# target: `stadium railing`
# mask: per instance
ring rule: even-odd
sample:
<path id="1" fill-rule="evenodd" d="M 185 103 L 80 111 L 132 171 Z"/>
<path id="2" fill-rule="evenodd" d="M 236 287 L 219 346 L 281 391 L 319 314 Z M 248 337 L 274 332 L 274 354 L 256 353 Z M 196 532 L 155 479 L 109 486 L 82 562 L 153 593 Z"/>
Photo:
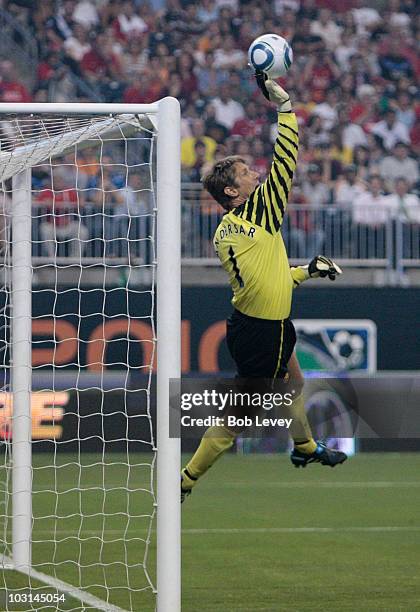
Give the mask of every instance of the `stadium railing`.
<path id="1" fill-rule="evenodd" d="M 317 253 L 322 253 L 348 266 L 371 268 L 385 268 L 399 270 L 420 265 L 420 225 L 406 222 L 388 213 L 384 223 L 362 224 L 354 222 L 352 207 L 332 204 L 320 207 L 296 204 L 290 204 L 283 226 L 282 233 L 290 259 L 297 264 L 305 263 Z M 129 256 L 142 263 L 150 263 L 150 242 L 139 237 L 149 236 L 151 231 L 149 214 L 146 209 L 140 216 L 130 216 L 109 206 L 105 211 L 105 219 L 97 206 L 88 203 L 83 205 L 80 222 L 87 230 L 87 238 L 83 239 L 82 256 L 86 261 L 105 256 L 116 264 L 126 261 Z M 220 265 L 215 255 L 212 243 L 213 236 L 223 213 L 218 205 L 204 194 L 200 185 L 184 184 L 182 188 L 182 249 L 183 263 L 187 265 Z M 33 257 L 41 263 L 49 256 L 40 240 L 42 224 L 51 222 L 51 206 L 39 205 L 33 208 Z M 71 256 L 71 235 L 58 242 L 58 256 L 65 258 Z M 71 216 L 72 208 L 62 209 L 59 214 Z"/>
<path id="2" fill-rule="evenodd" d="M 335 259 L 347 266 L 398 269 L 420 265 L 420 225 L 416 223 L 408 223 L 388 212 L 386 216 L 381 215 L 376 223 L 362 224 L 355 222 L 352 205 L 330 204 L 323 206 L 306 205 L 290 203 L 283 225 L 282 233 L 290 259 L 299 264 L 304 263 L 315 254 L 322 253 Z M 200 184 L 184 184 L 182 191 L 183 263 L 190 265 L 220 265 L 212 247 L 212 238 L 223 213 L 217 204 L 205 195 Z M 385 222 L 380 222 L 381 217 L 385 217 Z"/>

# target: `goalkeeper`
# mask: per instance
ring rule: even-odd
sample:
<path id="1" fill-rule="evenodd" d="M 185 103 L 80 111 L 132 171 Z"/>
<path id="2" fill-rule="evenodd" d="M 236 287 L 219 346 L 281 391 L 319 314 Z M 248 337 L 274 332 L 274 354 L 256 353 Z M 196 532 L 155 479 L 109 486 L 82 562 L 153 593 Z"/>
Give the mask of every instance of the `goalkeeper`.
<path id="1" fill-rule="evenodd" d="M 324 256 L 316 256 L 307 266 L 289 267 L 288 258 L 280 230 L 285 214 L 294 171 L 296 167 L 298 147 L 298 124 L 288 94 L 274 81 L 260 73 L 255 75 L 259 86 L 266 98 L 278 107 L 278 135 L 274 146 L 273 161 L 268 178 L 260 185 L 258 173 L 250 169 L 244 159 L 238 156 L 230 156 L 216 162 L 209 173 L 203 179 L 204 187 L 226 211 L 215 233 L 214 246 L 223 267 L 227 272 L 232 289 L 234 311 L 227 323 L 227 343 L 240 379 L 280 379 L 287 382 L 296 394 L 289 412 L 293 420 L 289 430 L 294 441 L 291 461 L 297 467 L 316 462 L 333 467 L 347 459 L 346 455 L 314 441 L 305 411 L 303 393 L 303 378 L 294 351 L 296 336 L 290 314 L 293 289 L 309 278 L 324 277 L 334 280 L 341 270 L 334 262 Z M 181 474 L 181 502 L 188 495 L 199 479 L 220 456 L 231 447 L 238 432 L 223 426 L 213 426 L 206 431 L 196 452 Z"/>

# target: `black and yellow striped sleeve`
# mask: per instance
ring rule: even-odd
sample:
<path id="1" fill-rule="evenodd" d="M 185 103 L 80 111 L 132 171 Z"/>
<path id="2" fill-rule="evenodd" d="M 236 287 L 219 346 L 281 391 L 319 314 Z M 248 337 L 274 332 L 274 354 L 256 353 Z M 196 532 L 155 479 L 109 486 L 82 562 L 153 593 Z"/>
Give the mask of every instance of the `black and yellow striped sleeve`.
<path id="1" fill-rule="evenodd" d="M 298 142 L 298 127 L 295 113 L 278 113 L 278 133 L 274 147 L 273 160 L 268 178 L 254 191 L 245 203 L 236 209 L 234 214 L 254 224 L 264 228 L 271 233 L 277 232 L 282 224 L 288 201 L 293 175 L 297 164 Z"/>

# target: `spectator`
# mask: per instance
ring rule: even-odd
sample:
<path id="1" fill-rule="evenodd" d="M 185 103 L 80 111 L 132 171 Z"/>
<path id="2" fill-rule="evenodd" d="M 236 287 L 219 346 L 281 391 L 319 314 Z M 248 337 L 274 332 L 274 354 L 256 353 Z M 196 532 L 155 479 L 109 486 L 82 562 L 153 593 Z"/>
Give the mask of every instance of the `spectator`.
<path id="1" fill-rule="evenodd" d="M 309 119 L 307 125 L 308 139 L 308 143 L 309 147 L 314 148 L 329 144 L 330 139 L 329 135 L 327 131 L 324 127 L 324 123 L 320 116 L 313 114 Z"/>
<path id="2" fill-rule="evenodd" d="M 104 257 L 116 257 L 120 255 L 122 250 L 127 239 L 127 195 L 124 187 L 121 187 L 118 175 L 115 166 L 112 162 L 112 158 L 105 156 L 102 161 L 101 173 L 97 178 L 97 182 L 94 189 L 91 190 L 91 198 L 92 202 L 104 215 L 104 219 L 98 231 L 100 239 L 104 241 Z"/>
<path id="3" fill-rule="evenodd" d="M 176 69 L 181 79 L 181 94 L 184 99 L 190 100 L 197 92 L 197 79 L 193 71 L 194 63 L 193 55 L 189 53 L 182 53 L 177 59 Z"/>
<path id="4" fill-rule="evenodd" d="M 223 81 L 227 78 L 227 74 L 225 72 L 218 70 L 214 67 L 214 53 L 210 51 L 203 55 L 203 61 L 200 66 L 197 67 L 195 72 L 197 79 L 197 88 L 201 95 L 211 97 L 216 96 Z"/>
<path id="5" fill-rule="evenodd" d="M 91 50 L 91 45 L 88 38 L 88 30 L 81 24 L 75 24 L 71 34 L 64 42 L 63 48 L 67 56 L 73 60 L 77 65 L 82 60 L 83 56 Z"/>
<path id="6" fill-rule="evenodd" d="M 200 183 L 202 175 L 202 170 L 203 166 L 207 163 L 206 154 L 206 144 L 203 140 L 195 139 L 194 148 L 194 164 L 190 167 L 183 165 L 182 168 L 182 182 Z"/>
<path id="7" fill-rule="evenodd" d="M 58 36 L 65 40 L 72 36 L 72 32 L 75 25 L 73 15 L 76 4 L 75 0 L 63 0 L 65 1 L 59 4 L 63 5 L 59 9 L 56 16 L 51 16 L 50 18 L 46 23 L 47 27 L 53 27 Z"/>
<path id="8" fill-rule="evenodd" d="M 356 87 L 358 87 L 369 82 L 371 79 L 369 71 L 369 67 L 367 63 L 363 57 L 358 53 L 356 53 L 350 57 L 349 62 L 349 74 L 352 75 Z"/>
<path id="9" fill-rule="evenodd" d="M 353 152 L 347 147 L 343 146 L 342 132 L 340 126 L 331 132 L 330 137 L 331 138 L 328 149 L 327 154 L 327 158 L 333 161 L 337 161 L 339 164 L 338 170 L 342 171 L 341 170 L 343 166 L 351 164 L 353 157 Z M 339 176 L 334 176 L 334 180 Z"/>
<path id="10" fill-rule="evenodd" d="M 58 242 L 68 242 L 69 247 L 68 252 L 69 256 L 79 259 L 83 256 L 89 235 L 88 229 L 77 218 L 74 213 L 79 212 L 82 206 L 80 195 L 73 186 L 67 182 L 60 171 L 56 170 L 53 175 L 51 188 L 42 189 L 36 199 L 36 203 L 40 208 L 40 215 L 42 220 L 39 227 L 40 236 L 48 256 L 52 258 L 58 254 Z"/>
<path id="11" fill-rule="evenodd" d="M 356 8 L 352 9 L 352 13 L 356 27 L 358 36 L 363 35 L 369 35 L 371 30 L 373 30 L 376 26 L 380 24 L 381 20 L 380 15 L 376 9 L 364 6 L 365 2 L 362 0 L 357 0 L 356 4 Z"/>
<path id="12" fill-rule="evenodd" d="M 295 181 L 292 190 L 291 205 L 286 226 L 286 233 L 289 252 L 291 257 L 305 258 L 310 257 L 315 253 L 321 252 L 325 235 L 322 226 L 322 211 L 316 210 L 311 210 L 313 202 L 307 198 L 299 182 Z"/>
<path id="13" fill-rule="evenodd" d="M 129 172 L 126 185 L 122 186 L 119 191 L 115 192 L 118 196 L 115 201 L 115 205 L 111 219 L 112 225 L 110 229 L 110 235 L 114 241 L 109 253 L 124 257 L 140 257 L 142 263 L 150 263 L 152 246 L 150 240 L 145 240 L 144 236 L 150 236 L 152 232 L 151 221 L 151 215 L 153 207 L 152 198 L 152 192 L 148 170 L 141 166 Z"/>
<path id="14" fill-rule="evenodd" d="M 313 34 L 311 31 L 311 21 L 307 16 L 303 16 L 297 20 L 296 27 L 296 31 L 291 41 L 291 45 L 297 57 L 304 57 L 306 62 L 307 58 L 316 53 L 323 48 L 324 44 L 323 39 L 317 34 Z"/>
<path id="15" fill-rule="evenodd" d="M 135 13 L 135 8 L 131 0 L 125 0 L 120 8 L 118 16 L 113 23 L 113 27 L 116 39 L 125 42 L 129 40 L 142 35 L 148 28 L 146 23 L 139 15 Z"/>
<path id="16" fill-rule="evenodd" d="M 354 37 L 350 31 L 347 30 L 342 33 L 341 37 L 341 41 L 339 45 L 334 49 L 334 57 L 342 72 L 348 71 L 350 66 L 349 59 L 357 52 L 356 43 Z"/>
<path id="17" fill-rule="evenodd" d="M 214 107 L 210 102 L 205 108 L 204 117 L 205 115 L 206 131 L 207 135 L 215 140 L 219 144 L 225 143 L 229 136 L 229 130 L 223 125 L 217 122 L 216 117 L 216 112 Z"/>
<path id="18" fill-rule="evenodd" d="M 365 183 L 357 178 L 357 167 L 353 164 L 346 166 L 344 172 L 335 184 L 334 193 L 334 200 L 337 205 L 345 207 L 348 207 L 352 205 L 354 200 L 365 191 Z"/>
<path id="19" fill-rule="evenodd" d="M 363 84 L 357 88 L 357 98 L 350 107 L 349 112 L 349 117 L 351 121 L 367 129 L 371 128 L 373 124 L 377 121 L 376 95 L 375 88 L 369 84 Z"/>
<path id="20" fill-rule="evenodd" d="M 231 130 L 236 121 L 244 117 L 244 110 L 241 104 L 232 99 L 230 84 L 227 83 L 221 84 L 219 96 L 212 100 L 212 104 L 215 110 L 215 118 L 217 122 L 224 126 L 229 130 Z"/>
<path id="21" fill-rule="evenodd" d="M 261 139 L 257 138 L 253 138 L 251 146 L 252 150 L 251 160 L 252 169 L 258 172 L 263 179 L 267 176 L 269 168 L 271 161 L 271 155 L 266 153 L 264 143 Z"/>
<path id="22" fill-rule="evenodd" d="M 408 58 L 403 56 L 401 52 L 400 41 L 395 38 L 391 38 L 388 52 L 386 54 L 379 58 L 379 63 L 381 70 L 381 76 L 390 81 L 398 81 L 401 76 L 405 76 L 408 78 L 412 78 L 414 73 L 411 63 Z"/>
<path id="23" fill-rule="evenodd" d="M 353 162 L 356 167 L 357 178 L 362 181 L 367 181 L 370 175 L 369 162 L 369 147 L 360 145 L 354 149 L 353 158 Z"/>
<path id="24" fill-rule="evenodd" d="M 341 34 L 342 28 L 332 19 L 332 15 L 329 9 L 324 8 L 320 10 L 318 20 L 312 22 L 311 29 L 311 33 L 314 35 L 319 35 L 323 40 L 328 49 L 335 50 L 341 42 Z"/>
<path id="25" fill-rule="evenodd" d="M 294 111 L 301 125 L 306 125 L 309 119 L 313 113 L 313 111 L 316 106 L 315 102 L 311 99 L 311 93 L 308 89 L 304 89 L 300 94 L 299 99 L 294 102 Z"/>
<path id="26" fill-rule="evenodd" d="M 344 147 L 352 151 L 359 146 L 367 146 L 367 137 L 361 126 L 351 121 L 349 116 L 349 112 L 347 108 L 344 108 L 339 111 L 339 122 L 342 129 L 342 138 Z"/>
<path id="27" fill-rule="evenodd" d="M 410 193 L 409 184 L 404 175 L 395 179 L 393 192 L 385 198 L 393 216 L 398 218 L 404 223 L 420 224 L 420 201 L 417 195 Z"/>
<path id="28" fill-rule="evenodd" d="M 1 79 L 0 84 L 0 98 L 1 102 L 12 103 L 29 102 L 31 101 L 31 97 L 26 87 L 15 78 L 15 69 L 13 63 L 9 60 L 4 60 L 0 62 L 0 75 Z"/>
<path id="29" fill-rule="evenodd" d="M 368 79 L 370 80 L 380 75 L 380 68 L 378 58 L 378 45 L 374 39 L 368 36 L 364 35 L 364 36 L 357 38 L 357 51 L 367 69 L 368 74 L 372 78 Z"/>
<path id="30" fill-rule="evenodd" d="M 407 127 L 408 131 L 412 129 L 415 123 L 416 119 L 416 115 L 411 98 L 410 93 L 402 91 L 398 95 L 397 99 L 395 103 L 396 113 L 396 119 Z"/>
<path id="31" fill-rule="evenodd" d="M 358 225 L 367 226 L 372 228 L 376 228 L 384 225 L 389 218 L 389 205 L 387 200 L 383 193 L 383 186 L 381 177 L 378 175 L 373 175 L 369 177 L 367 190 L 356 197 L 353 202 L 353 222 Z"/>
<path id="32" fill-rule="evenodd" d="M 149 50 L 147 47 L 148 37 L 146 36 L 134 38 L 128 41 L 127 46 L 126 46 L 121 59 L 125 78 L 129 79 L 136 75 L 138 75 L 146 70 L 149 56 Z"/>
<path id="33" fill-rule="evenodd" d="M 123 93 L 123 102 L 128 104 L 143 103 L 150 103 L 155 101 L 162 97 L 163 91 L 163 85 L 151 74 L 143 73 L 140 75 L 133 75 Z"/>
<path id="34" fill-rule="evenodd" d="M 340 77 L 340 71 L 338 67 L 334 62 L 332 58 L 325 49 L 321 49 L 314 54 L 310 55 L 302 75 L 302 81 L 305 87 L 310 87 L 312 92 L 312 97 L 314 101 L 319 102 L 323 101 L 327 90 L 331 87 L 332 83 Z"/>
<path id="35" fill-rule="evenodd" d="M 228 35 L 223 39 L 221 48 L 215 50 L 214 55 L 214 67 L 217 69 L 227 70 L 236 69 L 243 69 L 246 64 L 246 54 L 236 46 L 234 37 L 232 35 Z"/>
<path id="36" fill-rule="evenodd" d="M 89 30 L 96 27 L 100 21 L 99 15 L 95 3 L 90 0 L 79 0 L 75 7 L 74 11 L 72 16 L 74 21 L 81 24 Z"/>
<path id="37" fill-rule="evenodd" d="M 399 177 L 405 177 L 408 185 L 408 190 L 412 189 L 419 179 L 419 175 L 418 166 L 415 160 L 409 157 L 409 150 L 406 143 L 401 141 L 396 143 L 393 149 L 393 154 L 388 156 L 383 159 L 380 165 L 380 174 L 384 180 L 388 191 L 391 191 L 396 179 Z"/>
<path id="38" fill-rule="evenodd" d="M 368 134 L 368 143 L 367 147 L 368 153 L 368 166 L 369 174 L 380 174 L 380 165 L 385 157 L 386 153 L 385 149 L 383 148 L 381 139 L 373 134 Z"/>
<path id="39" fill-rule="evenodd" d="M 182 165 L 188 168 L 194 167 L 196 163 L 196 151 L 195 146 L 198 141 L 205 147 L 205 160 L 209 162 L 213 160 L 217 144 L 215 140 L 205 134 L 205 122 L 201 119 L 195 119 L 192 123 L 191 127 L 192 131 L 192 136 L 188 138 L 183 139 L 181 145 L 181 161 Z"/>
<path id="40" fill-rule="evenodd" d="M 371 132 L 381 138 L 384 148 L 389 151 L 393 149 L 398 141 L 401 141 L 407 144 L 410 144 L 410 139 L 409 132 L 406 126 L 396 119 L 396 112 L 392 109 L 388 109 L 384 114 L 384 119 L 373 125 Z"/>
<path id="41" fill-rule="evenodd" d="M 310 164 L 308 167 L 307 177 L 302 186 L 302 193 L 306 200 L 313 206 L 317 207 L 325 205 L 330 201 L 330 193 L 328 188 L 322 180 L 321 170 L 318 164 Z"/>
<path id="42" fill-rule="evenodd" d="M 62 61 L 61 56 L 58 52 L 54 51 L 50 51 L 43 61 L 39 63 L 38 68 L 38 75 L 39 84 L 41 88 L 48 88 L 49 82 L 55 78 L 63 78 L 65 71 L 65 67 Z"/>
<path id="43" fill-rule="evenodd" d="M 325 101 L 319 104 L 314 108 L 313 113 L 321 118 L 322 122 L 323 129 L 329 132 L 334 128 L 338 120 L 337 107 L 339 99 L 338 91 L 336 89 L 332 89 L 327 92 Z"/>
<path id="44" fill-rule="evenodd" d="M 113 48 L 113 41 L 102 33 L 97 35 L 95 40 L 90 50 L 84 54 L 80 64 L 82 74 L 88 78 L 93 83 L 107 83 L 109 79 L 118 79 L 121 75 L 121 63 Z"/>
<path id="45" fill-rule="evenodd" d="M 265 122 L 260 113 L 257 105 L 255 101 L 251 100 L 245 105 L 245 116 L 237 120 L 234 124 L 231 130 L 231 135 L 254 138 L 260 136 L 262 132 L 262 128 Z"/>
<path id="46" fill-rule="evenodd" d="M 201 22 L 205 24 L 211 23 L 216 21 L 218 16 L 218 10 L 214 0 L 201 0 L 200 5 L 197 11 L 197 19 Z"/>

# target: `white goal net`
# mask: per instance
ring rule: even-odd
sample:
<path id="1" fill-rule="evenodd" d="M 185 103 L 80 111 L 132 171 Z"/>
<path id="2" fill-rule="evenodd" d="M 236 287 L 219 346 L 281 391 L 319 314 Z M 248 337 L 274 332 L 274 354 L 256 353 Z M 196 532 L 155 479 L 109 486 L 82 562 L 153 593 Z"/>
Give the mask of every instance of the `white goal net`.
<path id="1" fill-rule="evenodd" d="M 156 402 L 161 409 L 167 404 L 168 378 L 179 376 L 179 333 L 172 323 L 179 315 L 179 281 L 170 266 L 178 265 L 176 239 L 169 244 L 170 231 L 177 231 L 177 220 L 170 211 L 179 205 L 177 177 L 179 170 L 177 107 L 172 99 L 172 116 L 161 114 L 158 104 L 129 113 L 113 109 L 58 111 L 5 113 L 0 104 L 0 255 L 2 262 L 0 285 L 0 352 L 2 383 L 0 394 L 0 536 L 3 558 L 1 610 L 156 610 L 178 610 L 179 584 L 166 579 L 170 566 L 177 574 L 179 503 L 172 483 L 178 460 L 176 441 L 171 441 L 166 430 L 167 413 L 160 415 L 159 462 L 157 458 Z M 158 203 L 169 197 L 168 227 L 157 221 Z M 157 360 L 157 338 L 172 355 Z M 156 495 L 156 464 L 161 465 L 158 485 L 168 493 Z M 167 511 L 172 512 L 172 527 L 167 528 Z M 160 512 L 161 535 L 155 519 Z M 166 148 L 174 149 L 172 162 Z M 165 300 L 164 288 L 173 293 Z"/>

